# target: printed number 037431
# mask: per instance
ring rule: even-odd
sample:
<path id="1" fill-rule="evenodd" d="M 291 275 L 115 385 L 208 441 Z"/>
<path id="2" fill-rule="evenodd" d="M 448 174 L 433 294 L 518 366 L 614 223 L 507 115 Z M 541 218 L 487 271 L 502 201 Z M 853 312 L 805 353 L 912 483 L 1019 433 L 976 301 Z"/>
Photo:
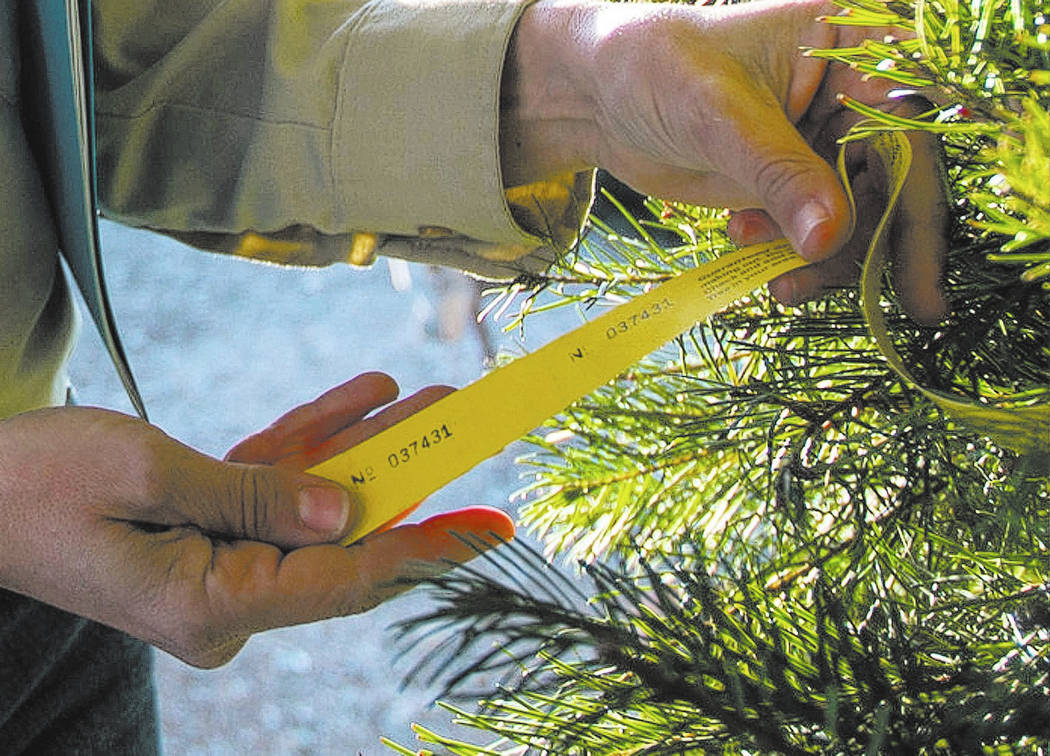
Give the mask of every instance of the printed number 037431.
<path id="1" fill-rule="evenodd" d="M 610 340 L 614 339 L 619 335 L 628 331 L 642 322 L 652 317 L 658 316 L 666 310 L 673 306 L 673 302 L 669 298 L 665 297 L 664 298 L 649 305 L 640 311 L 624 318 L 606 329 L 606 337 Z"/>
<path id="2" fill-rule="evenodd" d="M 411 443 L 388 455 L 388 463 L 390 467 L 395 468 L 402 464 L 407 463 L 427 450 L 453 435 L 446 423 L 441 426 L 432 429 Z"/>

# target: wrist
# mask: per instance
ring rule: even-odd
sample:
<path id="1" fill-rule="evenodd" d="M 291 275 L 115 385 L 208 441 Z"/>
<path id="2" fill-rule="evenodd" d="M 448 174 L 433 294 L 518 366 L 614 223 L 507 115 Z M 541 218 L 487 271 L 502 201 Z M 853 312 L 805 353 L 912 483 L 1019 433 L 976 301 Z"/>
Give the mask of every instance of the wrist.
<path id="1" fill-rule="evenodd" d="M 506 56 L 500 92 L 500 160 L 504 187 L 512 187 L 543 180 L 568 171 L 578 171 L 594 167 L 596 135 L 592 75 L 594 15 L 599 4 L 569 0 L 540 0 L 524 12 L 513 32 Z"/>

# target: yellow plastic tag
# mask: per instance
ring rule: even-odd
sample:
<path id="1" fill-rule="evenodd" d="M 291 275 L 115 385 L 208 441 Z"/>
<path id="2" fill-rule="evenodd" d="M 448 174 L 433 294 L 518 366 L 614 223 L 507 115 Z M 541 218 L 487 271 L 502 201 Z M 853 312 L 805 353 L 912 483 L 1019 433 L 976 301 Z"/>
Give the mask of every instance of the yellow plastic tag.
<path id="1" fill-rule="evenodd" d="M 626 368 L 687 329 L 775 277 L 806 264 L 784 240 L 736 250 L 667 281 L 553 341 L 534 352 L 492 372 L 356 446 L 311 468 L 308 472 L 343 483 L 363 505 L 364 514 L 345 542 L 353 542 L 515 441 L 586 394 L 613 379 Z"/>
<path id="2" fill-rule="evenodd" d="M 785 239 L 733 251 L 670 280 L 435 403 L 407 419 L 307 471 L 345 484 L 363 506 L 364 514 L 344 543 L 354 542 L 526 434 L 579 398 L 618 376 L 624 369 L 681 333 L 779 275 L 806 265 Z M 884 133 L 872 138 L 891 180 L 891 197 L 868 250 L 861 282 L 862 307 L 872 336 L 893 370 L 951 416 L 1007 447 L 1022 453 L 1050 451 L 1050 405 L 1012 407 L 980 404 L 921 387 L 907 370 L 889 338 L 879 300 L 887 250 L 883 233 L 910 166 L 910 145 L 900 133 Z M 839 169 L 851 203 L 853 199 L 846 176 L 843 153 L 839 157 Z"/>
<path id="3" fill-rule="evenodd" d="M 907 369 L 890 339 L 880 301 L 888 245 L 883 232 L 890 218 L 889 210 L 881 218 L 873 236 L 866 257 L 861 279 L 861 304 L 868 328 L 880 351 L 894 371 L 904 380 L 941 408 L 947 415 L 958 420 L 975 432 L 981 433 L 1002 446 L 1022 454 L 1040 453 L 1045 455 L 1050 449 L 1050 404 L 1010 406 L 1017 401 L 1009 397 L 999 397 L 994 404 L 984 404 L 923 387 Z M 889 209 L 894 206 L 910 169 L 911 147 L 906 138 L 898 132 L 876 133 L 871 137 L 874 150 L 881 158 L 890 183 Z M 844 151 L 839 154 L 839 173 L 845 177 Z M 851 205 L 854 201 L 848 180 L 844 182 Z"/>

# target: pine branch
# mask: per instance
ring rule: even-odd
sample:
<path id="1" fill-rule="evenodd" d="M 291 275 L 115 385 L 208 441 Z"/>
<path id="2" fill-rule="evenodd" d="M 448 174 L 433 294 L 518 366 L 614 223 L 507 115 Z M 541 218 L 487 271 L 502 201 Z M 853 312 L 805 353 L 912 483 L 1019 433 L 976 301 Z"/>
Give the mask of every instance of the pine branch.
<path id="1" fill-rule="evenodd" d="M 457 718 L 498 738 L 491 753 L 674 754 L 707 751 L 1003 753 L 1035 753 L 1050 734 L 1050 457 L 1019 456 L 965 430 L 895 376 L 874 348 L 851 288 L 802 307 L 787 309 L 760 292 L 658 351 L 554 420 L 533 438 L 521 518 L 545 539 L 547 552 L 582 561 L 594 594 L 590 598 L 536 554 L 517 543 L 488 558 L 487 569 L 465 569 L 429 583 L 442 603 L 432 614 L 405 626 L 406 634 L 444 628 L 445 646 L 420 664 L 419 675 L 441 673 L 457 694 L 481 671 L 502 676 L 504 688 L 486 694 L 480 712 L 456 709 Z M 925 129 L 941 140 L 955 220 L 944 282 L 954 314 L 936 329 L 914 326 L 889 296 L 888 325 L 896 347 L 922 385 L 979 401 L 1047 402 L 1050 370 L 1050 14 L 1039 0 L 842 1 L 849 13 L 830 22 L 897 26 L 901 35 L 845 50 L 809 52 L 910 88 L 939 92 L 938 105 L 923 119 L 900 119 L 847 102 L 868 118 L 853 137 L 879 130 Z M 729 249 L 724 212 L 649 199 L 642 214 L 625 203 L 546 277 L 521 281 L 493 298 L 489 313 L 520 329 L 536 314 L 569 305 L 588 315 Z M 482 753 L 431 732 L 420 737 L 453 753 Z"/>
<path id="2" fill-rule="evenodd" d="M 586 569 L 595 589 L 591 605 L 553 600 L 530 584 L 511 587 L 503 576 L 536 573 L 537 587 L 550 581 L 551 568 L 526 547 L 515 542 L 492 561 L 499 575 L 443 576 L 428 581 L 446 608 L 440 616 L 455 615 L 465 624 L 450 631 L 461 639 L 446 681 L 455 690 L 480 669 L 491 670 L 493 655 L 503 653 L 501 665 L 520 674 L 499 698 L 488 698 L 477 715 L 460 710 L 458 719 L 545 754 L 618 753 L 629 743 L 640 753 L 685 753 L 689 748 L 740 747 L 787 753 L 853 751 L 879 741 L 887 752 L 915 752 L 939 744 L 964 753 L 982 745 L 1021 744 L 1050 736 L 1050 637 L 1044 624 L 1023 637 L 1003 628 L 989 647 L 989 628 L 982 625 L 980 641 L 967 632 L 946 636 L 923 624 L 941 609 L 913 614 L 900 599 L 914 594 L 890 584 L 903 578 L 875 571 L 839 590 L 825 572 L 803 589 L 775 593 L 764 589 L 765 573 L 738 574 L 710 559 L 674 557 L 660 564 L 641 559 L 641 573 L 594 563 Z M 985 622 L 1003 617 L 1033 601 L 1050 611 L 1050 595 L 1044 585 L 1024 591 L 973 599 L 966 611 Z M 433 615 L 406 622 L 408 632 L 432 631 Z M 999 656 L 996 664 L 980 657 L 984 647 Z M 1024 650 L 1010 658 L 1009 648 Z"/>

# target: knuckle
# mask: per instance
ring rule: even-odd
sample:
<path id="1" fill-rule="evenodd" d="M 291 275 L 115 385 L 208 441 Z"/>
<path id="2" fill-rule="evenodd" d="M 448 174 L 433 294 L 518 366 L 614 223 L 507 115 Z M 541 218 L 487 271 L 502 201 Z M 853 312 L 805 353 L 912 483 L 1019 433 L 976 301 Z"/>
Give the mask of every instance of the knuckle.
<path id="1" fill-rule="evenodd" d="M 232 479 L 235 489 L 231 494 L 231 499 L 239 505 L 234 510 L 239 513 L 240 522 L 231 523 L 244 537 L 254 540 L 265 540 L 271 531 L 269 526 L 272 508 L 278 497 L 279 489 L 276 478 L 269 470 L 256 466 L 245 466 L 240 470 L 240 474 Z"/>
<path id="2" fill-rule="evenodd" d="M 160 586 L 153 592 L 149 614 L 154 618 L 152 637 L 145 636 L 156 646 L 195 667 L 206 669 L 217 668 L 233 659 L 251 635 L 242 619 L 227 603 L 209 591 L 200 591 L 201 577 L 206 572 L 213 553 L 210 547 L 184 551 L 172 557 Z M 202 544 L 206 539 L 202 536 L 197 536 Z"/>
<path id="3" fill-rule="evenodd" d="M 145 493 L 147 501 L 159 501 L 175 488 L 180 470 L 179 466 L 171 463 L 170 452 L 165 442 L 167 438 L 151 433 L 145 433 L 119 450 L 120 463 L 128 470 L 133 482 L 137 476 L 139 485 Z"/>
<path id="4" fill-rule="evenodd" d="M 812 161 L 801 155 L 779 155 L 764 161 L 758 166 L 754 178 L 754 184 L 760 194 L 767 197 L 784 195 L 791 190 L 793 184 L 812 167 Z"/>

